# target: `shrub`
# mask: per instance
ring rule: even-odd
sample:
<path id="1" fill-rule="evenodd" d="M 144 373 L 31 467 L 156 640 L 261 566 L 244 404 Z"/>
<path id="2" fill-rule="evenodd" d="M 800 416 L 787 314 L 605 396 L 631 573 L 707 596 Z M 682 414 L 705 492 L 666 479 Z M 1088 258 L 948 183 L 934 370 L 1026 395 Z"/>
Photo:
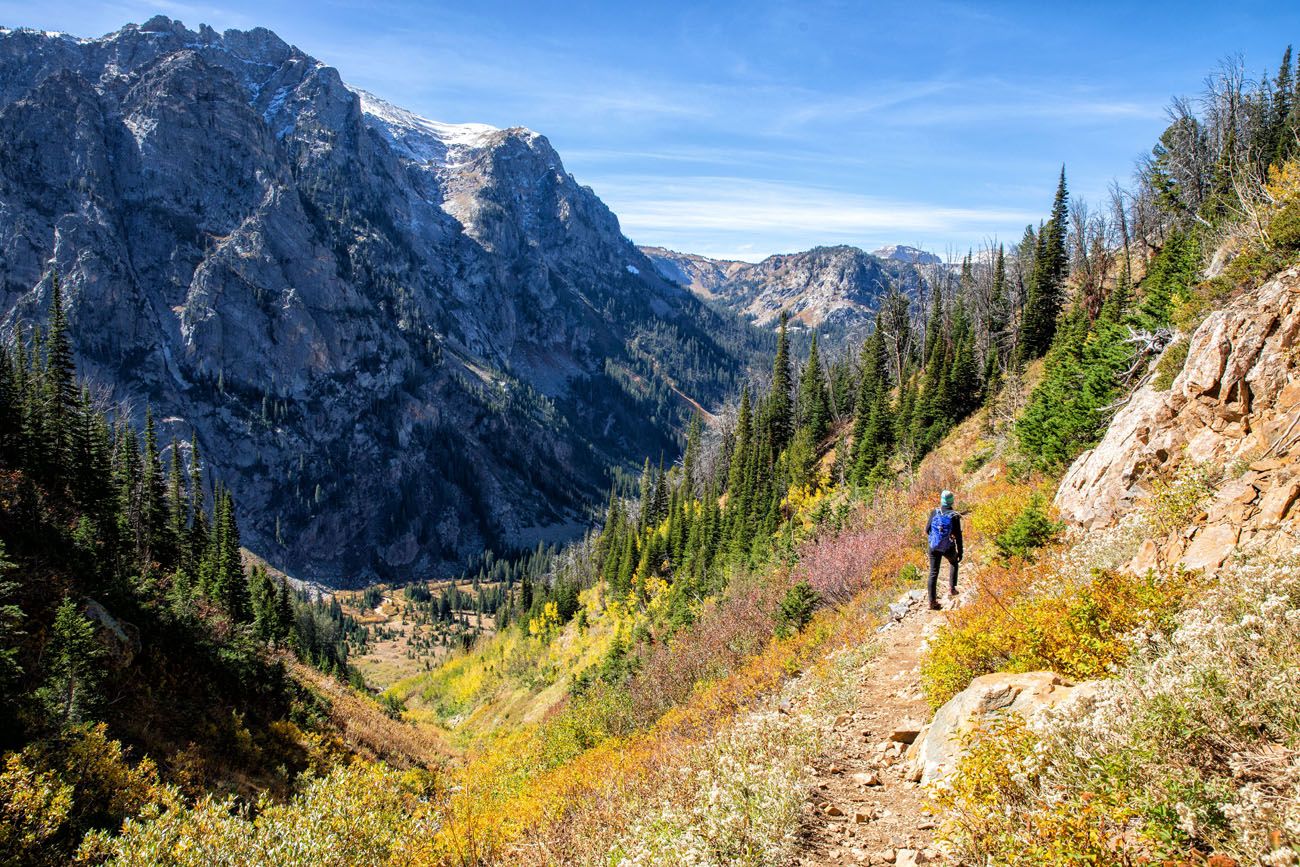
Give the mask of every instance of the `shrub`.
<path id="1" fill-rule="evenodd" d="M 108 738 L 103 724 L 72 727 L 52 739 L 31 744 L 20 753 L 6 754 L 0 778 L 0 861 L 6 864 L 64 864 L 80 839 L 89 829 L 117 827 L 125 818 L 136 816 L 164 796 L 153 761 L 146 759 L 132 765 L 126 759 L 121 743 Z"/>
<path id="2" fill-rule="evenodd" d="M 1154 480 L 1151 495 L 1146 507 L 1153 528 L 1157 534 L 1163 536 L 1183 529 L 1191 521 L 1214 490 L 1211 480 L 1212 472 L 1206 464 L 1188 462 L 1181 465 L 1172 476 L 1159 477 Z"/>
<path id="3" fill-rule="evenodd" d="M 1169 345 L 1160 356 L 1156 366 L 1156 373 L 1151 386 L 1157 391 L 1168 391 L 1174 380 L 1183 369 L 1189 352 L 1189 341 L 1185 338 L 1180 338 Z"/>
<path id="4" fill-rule="evenodd" d="M 1042 573 L 1026 563 L 986 567 L 980 577 L 976 602 L 955 611 L 950 622 L 932 637 L 921 670 L 924 693 L 933 708 L 939 707 L 978 676 L 996 671 L 1052 670 L 1068 678 L 1085 679 L 1104 676 L 1127 659 L 1131 649 L 1126 637 L 1136 628 L 1158 633 L 1172 629 L 1173 617 L 1196 590 L 1197 584 L 1183 573 L 1148 573 L 1139 577 L 1123 571 L 1099 570 L 1088 580 L 1077 585 L 1055 572 Z"/>
<path id="5" fill-rule="evenodd" d="M 775 618 L 777 635 L 783 638 L 787 637 L 793 632 L 802 631 L 812 618 L 813 611 L 820 602 L 820 595 L 805 581 L 799 581 L 791 587 L 780 601 Z"/>
<path id="6" fill-rule="evenodd" d="M 991 458 L 995 451 L 994 446 L 990 445 L 977 450 L 963 461 L 962 468 L 962 472 L 968 475 L 976 472 L 985 465 Z"/>
<path id="7" fill-rule="evenodd" d="M 400 853 L 433 830 L 425 783 L 414 775 L 397 773 L 382 766 L 357 763 L 305 783 L 301 791 L 286 803 L 275 803 L 263 796 L 252 811 L 238 808 L 233 801 L 205 797 L 190 807 L 173 798 L 166 806 L 149 811 L 146 821 L 127 821 L 118 837 L 93 834 L 82 847 L 82 862 L 103 861 L 115 867 L 154 865 L 193 867 L 234 864 L 321 865 L 409 863 Z"/>
<path id="8" fill-rule="evenodd" d="M 958 857 L 974 863 L 1185 863 L 1188 853 L 1219 854 L 1222 863 L 1293 865 L 1300 842 L 1300 598 L 1300 558 L 1258 559 L 1229 567 L 1198 603 L 1184 613 L 1172 633 L 1139 636 L 1133 658 L 1118 677 L 1102 684 L 1092 708 L 1078 704 L 1047 712 L 1026 724 L 1010 720 L 977 734 L 948 787 L 937 793 L 938 805 L 950 816 L 942 831 Z"/>
<path id="9" fill-rule="evenodd" d="M 1062 524 L 1052 521 L 1046 512 L 1044 505 L 1044 499 L 1041 493 L 1035 493 L 1016 517 L 1004 530 L 994 538 L 994 546 L 1003 559 L 1018 558 L 1032 561 L 1036 550 L 1054 541 L 1063 528 Z"/>

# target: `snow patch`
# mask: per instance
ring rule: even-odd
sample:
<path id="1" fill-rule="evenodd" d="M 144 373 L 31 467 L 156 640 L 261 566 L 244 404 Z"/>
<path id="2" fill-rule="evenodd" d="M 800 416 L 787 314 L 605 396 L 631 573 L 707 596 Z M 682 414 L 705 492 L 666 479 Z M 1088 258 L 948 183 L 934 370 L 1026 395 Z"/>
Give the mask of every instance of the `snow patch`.
<path id="1" fill-rule="evenodd" d="M 411 133 L 428 135 L 442 143 L 444 147 L 483 147 L 499 129 L 486 123 L 445 123 L 420 116 L 359 88 L 348 86 L 348 90 L 361 97 L 361 110 L 386 126 L 396 138 Z"/>
<path id="2" fill-rule="evenodd" d="M 633 275 L 639 275 L 640 273 L 639 269 L 633 265 L 627 264 L 625 267 L 628 272 Z"/>

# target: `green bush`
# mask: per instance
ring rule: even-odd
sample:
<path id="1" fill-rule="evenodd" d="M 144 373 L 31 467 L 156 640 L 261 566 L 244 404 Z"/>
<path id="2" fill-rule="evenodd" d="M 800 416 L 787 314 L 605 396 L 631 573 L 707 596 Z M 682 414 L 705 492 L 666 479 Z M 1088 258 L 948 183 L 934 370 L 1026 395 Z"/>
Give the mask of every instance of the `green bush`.
<path id="1" fill-rule="evenodd" d="M 820 596 L 807 581 L 800 581 L 789 589 L 778 605 L 776 616 L 777 634 L 783 638 L 800 631 L 810 622 L 813 612 L 820 601 Z"/>
<path id="2" fill-rule="evenodd" d="M 994 452 L 993 446 L 987 446 L 976 451 L 965 460 L 962 465 L 962 472 L 966 474 L 971 474 L 977 471 L 985 465 L 990 459 Z"/>
<path id="3" fill-rule="evenodd" d="M 1153 383 L 1153 388 L 1158 391 L 1166 391 L 1170 389 L 1174 380 L 1184 367 L 1189 352 L 1189 341 L 1185 339 L 1178 339 L 1167 347 L 1158 360 L 1156 368 L 1156 373 Z"/>
<path id="4" fill-rule="evenodd" d="M 1018 558 L 1028 560 L 1033 560 L 1035 550 L 1047 545 L 1055 539 L 1063 528 L 1062 524 L 1052 521 L 1046 512 L 1042 495 L 1037 492 L 1007 528 L 994 539 L 995 548 L 1003 559 Z"/>

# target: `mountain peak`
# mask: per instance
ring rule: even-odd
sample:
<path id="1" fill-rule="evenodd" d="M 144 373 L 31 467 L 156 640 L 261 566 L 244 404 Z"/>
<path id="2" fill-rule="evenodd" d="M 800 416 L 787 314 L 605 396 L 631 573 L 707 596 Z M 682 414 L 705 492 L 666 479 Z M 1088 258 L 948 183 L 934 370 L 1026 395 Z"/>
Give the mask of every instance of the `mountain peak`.
<path id="1" fill-rule="evenodd" d="M 914 265 L 935 265 L 942 264 L 942 259 L 937 255 L 911 246 L 895 244 L 884 246 L 873 251 L 873 255 L 881 259 L 903 262 Z"/>

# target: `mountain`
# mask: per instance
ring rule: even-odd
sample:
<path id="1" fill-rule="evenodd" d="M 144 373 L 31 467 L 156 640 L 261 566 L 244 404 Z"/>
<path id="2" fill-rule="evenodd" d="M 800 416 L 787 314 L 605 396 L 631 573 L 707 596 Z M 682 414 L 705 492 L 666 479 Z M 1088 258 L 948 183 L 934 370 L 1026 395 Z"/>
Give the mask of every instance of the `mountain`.
<path id="1" fill-rule="evenodd" d="M 915 265 L 943 265 L 943 260 L 935 254 L 913 247 L 904 245 L 887 245 L 876 250 L 871 254 L 880 259 L 905 263 Z"/>
<path id="2" fill-rule="evenodd" d="M 232 485 L 247 547 L 296 576 L 334 584 L 405 578 L 446 570 L 483 546 L 507 548 L 575 534 L 587 506 L 608 488 L 610 467 L 636 465 L 645 454 L 676 451 L 681 425 L 695 404 L 715 404 L 732 391 L 761 338 L 659 275 L 651 261 L 622 235 L 615 214 L 571 176 L 545 137 L 528 129 L 436 123 L 346 86 L 338 72 L 261 28 L 221 33 L 159 16 L 93 40 L 26 30 L 0 30 L 0 312 L 6 332 L 45 319 L 54 272 L 63 283 L 80 368 L 111 397 L 154 409 L 164 440 L 197 435 L 204 456 Z"/>
<path id="3" fill-rule="evenodd" d="M 742 315 L 759 326 L 774 327 L 783 311 L 789 313 L 792 322 L 830 335 L 858 335 L 873 317 L 880 298 L 895 289 L 914 297 L 925 284 L 923 269 L 914 263 L 892 259 L 884 259 L 851 246 L 818 247 L 801 253 L 773 255 L 757 263 L 713 259 L 654 247 L 641 247 L 663 277 L 685 286 L 701 298 L 721 308 Z"/>

